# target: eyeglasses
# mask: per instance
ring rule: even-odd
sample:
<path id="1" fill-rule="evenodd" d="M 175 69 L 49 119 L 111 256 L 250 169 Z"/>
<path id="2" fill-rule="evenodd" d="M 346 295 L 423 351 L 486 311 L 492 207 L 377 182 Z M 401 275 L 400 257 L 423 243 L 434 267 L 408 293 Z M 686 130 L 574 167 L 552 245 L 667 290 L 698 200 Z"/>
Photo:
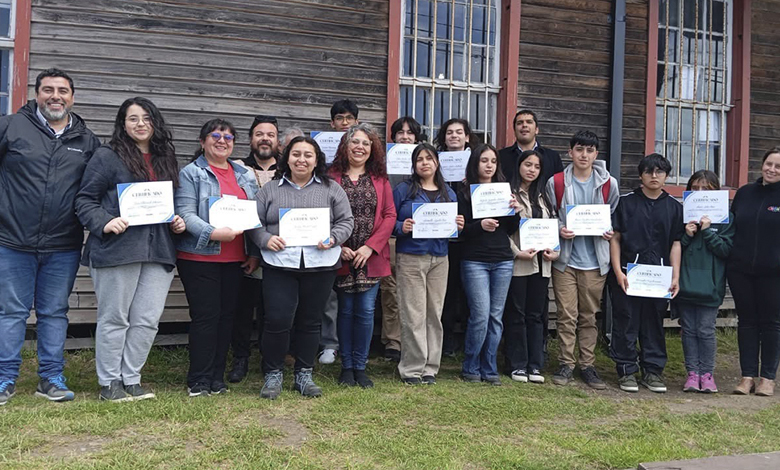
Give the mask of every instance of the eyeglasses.
<path id="1" fill-rule="evenodd" d="M 216 141 L 218 141 L 223 138 L 226 142 L 230 142 L 234 140 L 234 136 L 230 134 L 226 133 L 223 134 L 218 132 L 213 132 L 209 134 L 211 138 L 212 138 Z"/>
<path id="2" fill-rule="evenodd" d="M 334 121 L 345 122 L 353 122 L 357 119 L 352 115 L 350 114 L 346 115 L 343 115 L 339 114 L 341 115 L 335 115 L 333 118 Z"/>
<path id="3" fill-rule="evenodd" d="M 133 126 L 139 125 L 138 124 L 142 121 L 146 124 L 150 124 L 151 122 L 151 117 L 147 115 L 144 116 L 140 118 L 137 116 L 131 116 L 127 118 L 126 117 L 126 122 Z"/>

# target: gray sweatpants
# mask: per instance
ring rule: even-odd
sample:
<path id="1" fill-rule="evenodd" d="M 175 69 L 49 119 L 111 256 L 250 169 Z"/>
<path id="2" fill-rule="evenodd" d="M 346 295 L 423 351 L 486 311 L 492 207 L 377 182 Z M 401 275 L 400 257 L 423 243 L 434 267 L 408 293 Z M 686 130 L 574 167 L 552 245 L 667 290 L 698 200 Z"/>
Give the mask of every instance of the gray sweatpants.
<path id="1" fill-rule="evenodd" d="M 91 275 L 94 282 L 98 305 L 98 313 L 96 335 L 96 367 L 100 386 L 108 386 L 112 380 L 122 380 L 125 385 L 139 384 L 141 379 L 140 372 L 145 363 L 158 329 L 158 324 L 164 308 L 165 302 L 173 277 L 173 271 L 158 263 L 136 263 L 117 267 L 99 268 L 91 268 Z"/>

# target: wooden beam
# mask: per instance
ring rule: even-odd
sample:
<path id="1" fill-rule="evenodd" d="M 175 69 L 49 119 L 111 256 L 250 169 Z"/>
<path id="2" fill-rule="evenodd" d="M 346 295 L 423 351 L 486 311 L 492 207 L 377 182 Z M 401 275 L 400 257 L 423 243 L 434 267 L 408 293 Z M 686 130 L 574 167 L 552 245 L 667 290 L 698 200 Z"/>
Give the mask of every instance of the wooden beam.
<path id="1" fill-rule="evenodd" d="M 15 112 L 27 102 L 27 94 L 29 67 L 31 20 L 31 0 L 16 0 L 13 63 L 13 79 L 11 87 L 11 113 Z"/>
<path id="2" fill-rule="evenodd" d="M 388 49 L 387 82 L 386 125 L 386 136 L 387 142 L 391 142 L 390 127 L 394 121 L 398 118 L 400 103 L 400 87 L 399 83 L 400 77 L 402 38 L 401 40 L 402 26 L 402 0 L 390 0 L 389 10 L 388 33 Z"/>
<path id="3" fill-rule="evenodd" d="M 648 29 L 647 52 L 647 76 L 646 99 L 645 126 L 645 156 L 654 153 L 655 143 L 656 99 L 658 48 L 659 20 L 659 0 L 649 0 L 648 5 Z"/>
<path id="4" fill-rule="evenodd" d="M 496 147 L 501 148 L 515 143 L 513 124 L 514 115 L 517 108 L 519 55 L 521 18 L 521 0 L 503 0 L 501 6 L 501 31 L 500 78 L 501 89 L 498 96 L 496 127 Z"/>

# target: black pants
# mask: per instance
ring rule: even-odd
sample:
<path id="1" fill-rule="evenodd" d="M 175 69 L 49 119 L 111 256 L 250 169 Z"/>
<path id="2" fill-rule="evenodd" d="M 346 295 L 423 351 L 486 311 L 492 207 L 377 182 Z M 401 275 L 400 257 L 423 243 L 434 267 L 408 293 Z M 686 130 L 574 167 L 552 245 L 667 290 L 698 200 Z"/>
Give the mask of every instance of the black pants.
<path id="1" fill-rule="evenodd" d="M 544 337 L 545 331 L 544 314 L 549 278 L 544 278 L 540 272 L 529 276 L 516 276 L 512 278 L 503 317 L 504 332 L 505 370 L 509 372 L 520 369 L 529 371 L 535 369 L 542 370 L 544 363 Z"/>
<path id="2" fill-rule="evenodd" d="M 230 344 L 234 317 L 238 304 L 238 299 L 243 273 L 239 262 L 223 263 L 178 260 L 177 265 L 189 306 L 191 321 L 189 329 L 189 347 L 190 365 L 186 383 L 191 387 L 197 384 L 210 384 L 214 381 L 223 382 L 227 354 Z"/>
<path id="3" fill-rule="evenodd" d="M 735 271 L 729 270 L 727 274 L 730 288 L 734 299 L 738 317 L 738 340 L 742 377 L 754 377 L 759 376 L 771 380 L 775 380 L 780 357 L 780 276 L 754 276 Z"/>
<path id="4" fill-rule="evenodd" d="M 441 320 L 443 331 L 443 352 L 454 352 L 457 347 L 458 343 L 455 336 L 455 325 L 459 323 L 464 329 L 469 317 L 468 303 L 462 282 L 461 273 L 461 269 L 462 253 L 464 249 L 464 242 L 449 243 L 448 253 L 449 269 L 448 273 L 447 286 Z"/>
<path id="5" fill-rule="evenodd" d="M 263 317 L 263 303 L 262 280 L 245 276 L 241 282 L 241 288 L 239 296 L 239 302 L 234 321 L 232 336 L 232 348 L 234 358 L 249 358 L 251 351 L 250 342 L 254 324 L 255 312 L 257 316 L 257 321 L 260 331 L 262 331 Z"/>
<path id="6" fill-rule="evenodd" d="M 264 372 L 283 369 L 285 356 L 290 345 L 291 333 L 294 329 L 296 360 L 295 370 L 313 367 L 319 343 L 322 316 L 336 276 L 335 270 L 313 272 L 284 270 L 273 268 L 264 268 L 263 290 L 265 314 L 261 343 Z"/>
<path id="7" fill-rule="evenodd" d="M 652 373 L 660 375 L 665 368 L 667 357 L 663 320 L 667 310 L 668 301 L 663 299 L 644 298 L 627 296 L 617 283 L 615 275 L 610 271 L 608 282 L 611 290 L 613 311 L 612 338 L 610 345 L 610 356 L 616 364 L 616 369 L 620 377 L 637 373 L 641 365 L 642 373 Z M 641 349 L 637 352 L 637 339 Z"/>

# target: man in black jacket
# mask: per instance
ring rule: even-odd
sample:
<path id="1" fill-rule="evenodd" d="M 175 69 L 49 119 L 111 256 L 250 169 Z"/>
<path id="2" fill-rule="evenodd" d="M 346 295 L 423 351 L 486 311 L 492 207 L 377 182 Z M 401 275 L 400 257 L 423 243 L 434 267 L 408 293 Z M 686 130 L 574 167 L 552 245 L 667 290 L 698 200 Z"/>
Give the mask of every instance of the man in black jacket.
<path id="1" fill-rule="evenodd" d="M 541 146 L 536 139 L 539 131 L 537 117 L 532 110 L 522 109 L 516 113 L 513 122 L 513 127 L 516 139 L 516 143 L 500 150 L 499 155 L 502 172 L 511 181 L 518 170 L 518 158 L 523 151 L 536 149 L 542 153 L 543 159 L 543 173 L 540 181 L 544 184 L 556 173 L 563 171 L 563 165 L 559 153 L 551 149 Z"/>
<path id="2" fill-rule="evenodd" d="M 83 228 L 75 216 L 74 201 L 86 164 L 100 143 L 81 118 L 70 111 L 73 104 L 74 82 L 64 71 L 49 68 L 38 75 L 35 87 L 36 96 L 15 114 L 0 118 L 0 403 L 4 404 L 13 396 L 21 362 L 21 350 L 25 336 L 26 321 L 34 304 L 36 309 L 39 371 L 40 380 L 35 394 L 53 401 L 71 401 L 75 395 L 65 386 L 63 353 L 67 330 L 68 299 L 74 284 L 83 241 Z"/>

